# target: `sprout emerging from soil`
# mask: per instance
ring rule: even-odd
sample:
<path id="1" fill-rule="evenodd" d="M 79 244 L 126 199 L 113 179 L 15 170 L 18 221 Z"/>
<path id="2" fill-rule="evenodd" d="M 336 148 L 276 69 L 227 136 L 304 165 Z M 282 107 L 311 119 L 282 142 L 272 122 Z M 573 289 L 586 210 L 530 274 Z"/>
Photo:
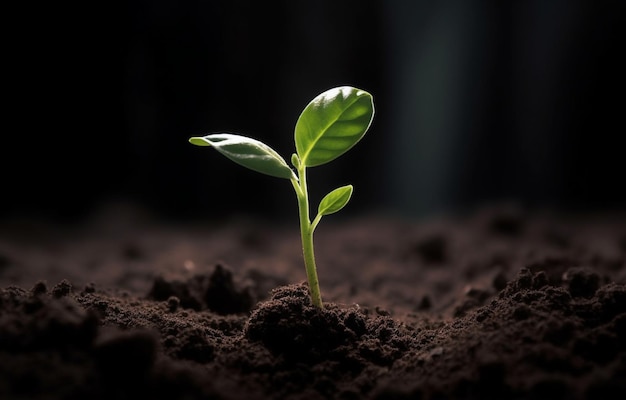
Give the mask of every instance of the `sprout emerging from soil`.
<path id="1" fill-rule="evenodd" d="M 306 176 L 306 168 L 325 164 L 339 157 L 353 147 L 364 135 L 371 124 L 374 114 L 373 96 L 364 90 L 346 86 L 329 89 L 315 97 L 305 108 L 297 120 L 295 128 L 295 142 L 296 152 L 291 157 L 291 163 L 295 168 L 295 172 L 279 154 L 270 147 L 259 141 L 248 137 L 227 133 L 216 133 L 201 137 L 191 137 L 188 142 L 200 146 L 210 146 L 236 163 L 258 172 L 273 176 L 290 180 L 297 196 L 299 212 L 303 255 L 312 303 L 319 308 L 323 307 L 317 274 L 314 251 L 313 238 L 314 231 L 323 216 L 335 213 L 343 208 L 351 198 L 354 186 L 348 185 L 334 189 L 320 200 L 316 217 L 311 221 L 309 211 L 309 200 Z"/>

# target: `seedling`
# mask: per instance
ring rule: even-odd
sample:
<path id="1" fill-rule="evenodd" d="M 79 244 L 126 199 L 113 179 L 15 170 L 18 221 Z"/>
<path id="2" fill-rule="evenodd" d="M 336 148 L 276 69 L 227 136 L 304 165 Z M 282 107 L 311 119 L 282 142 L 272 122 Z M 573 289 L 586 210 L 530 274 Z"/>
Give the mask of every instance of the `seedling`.
<path id="1" fill-rule="evenodd" d="M 188 142 L 200 146 L 211 146 L 219 152 L 236 163 L 258 172 L 273 176 L 290 180 L 297 196 L 304 261 L 312 303 L 319 308 L 323 307 L 316 268 L 313 239 L 313 234 L 322 217 L 339 211 L 348 203 L 353 192 L 353 185 L 347 185 L 334 189 L 320 200 L 316 217 L 311 221 L 309 211 L 309 200 L 306 176 L 306 168 L 325 164 L 339 157 L 349 150 L 364 136 L 372 121 L 374 114 L 373 97 L 367 92 L 353 87 L 343 86 L 328 90 L 315 97 L 303 110 L 296 123 L 294 136 L 296 151 L 291 157 L 291 163 L 295 168 L 295 172 L 279 154 L 264 143 L 248 137 L 226 133 L 216 133 L 201 137 L 191 137 Z"/>

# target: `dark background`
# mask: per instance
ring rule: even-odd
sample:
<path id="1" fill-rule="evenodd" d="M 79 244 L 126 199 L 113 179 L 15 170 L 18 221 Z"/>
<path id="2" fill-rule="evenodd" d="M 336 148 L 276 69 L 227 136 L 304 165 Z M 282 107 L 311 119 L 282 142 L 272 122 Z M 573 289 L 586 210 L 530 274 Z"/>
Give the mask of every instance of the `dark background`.
<path id="1" fill-rule="evenodd" d="M 1 218 L 27 215 L 74 220 L 83 218 L 110 201 L 131 200 L 166 218 L 215 218 L 240 213 L 295 219 L 297 207 L 290 183 L 236 166 L 211 149 L 189 145 L 187 138 L 214 132 L 234 132 L 261 139 L 288 159 L 293 151 L 293 127 L 300 112 L 315 95 L 338 85 L 354 85 L 373 93 L 378 113 L 369 132 L 357 146 L 337 161 L 309 170 L 313 204 L 334 187 L 350 183 L 356 185 L 350 213 L 380 211 L 418 217 L 460 210 L 491 202 L 514 200 L 526 206 L 570 211 L 621 210 L 626 206 L 625 127 L 626 16 L 625 1 L 479 1 L 475 0 L 423 1 L 214 1 L 135 0 L 120 3 L 30 4 L 5 12 L 8 26 L 3 53 L 4 77 Z"/>

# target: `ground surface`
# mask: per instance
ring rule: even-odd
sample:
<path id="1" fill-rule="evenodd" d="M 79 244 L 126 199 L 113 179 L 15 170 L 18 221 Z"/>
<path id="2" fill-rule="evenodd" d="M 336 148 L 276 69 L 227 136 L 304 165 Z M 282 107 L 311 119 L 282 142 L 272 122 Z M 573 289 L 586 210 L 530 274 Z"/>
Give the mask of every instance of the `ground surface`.
<path id="1" fill-rule="evenodd" d="M 137 212 L 102 214 L 82 225 L 62 228 L 36 222 L 5 222 L 0 228 L 0 399 L 405 399 L 544 399 L 626 399 L 626 217 L 609 215 L 574 218 L 525 212 L 507 207 L 478 211 L 470 216 L 417 222 L 370 217 L 338 222 L 329 216 L 316 231 L 316 247 L 325 311 L 310 306 L 302 263 L 297 226 L 242 220 L 196 226 L 154 223 Z"/>

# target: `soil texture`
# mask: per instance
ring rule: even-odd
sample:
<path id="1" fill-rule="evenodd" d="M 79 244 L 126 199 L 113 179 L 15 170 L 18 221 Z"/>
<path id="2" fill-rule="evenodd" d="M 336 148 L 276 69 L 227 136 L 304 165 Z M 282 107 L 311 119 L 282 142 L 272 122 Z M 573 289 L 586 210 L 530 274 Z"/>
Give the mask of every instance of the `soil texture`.
<path id="1" fill-rule="evenodd" d="M 324 309 L 313 307 L 309 299 L 297 225 L 243 218 L 203 224 L 159 222 L 136 209 L 104 211 L 81 223 L 66 226 L 38 221 L 4 221 L 0 227 L 0 399 L 536 399 L 626 399 L 626 217 L 622 215 L 567 216 L 507 207 L 487 207 L 467 215 L 416 222 L 384 216 L 364 216 L 354 219 L 326 218 L 316 231 L 316 252 Z"/>

